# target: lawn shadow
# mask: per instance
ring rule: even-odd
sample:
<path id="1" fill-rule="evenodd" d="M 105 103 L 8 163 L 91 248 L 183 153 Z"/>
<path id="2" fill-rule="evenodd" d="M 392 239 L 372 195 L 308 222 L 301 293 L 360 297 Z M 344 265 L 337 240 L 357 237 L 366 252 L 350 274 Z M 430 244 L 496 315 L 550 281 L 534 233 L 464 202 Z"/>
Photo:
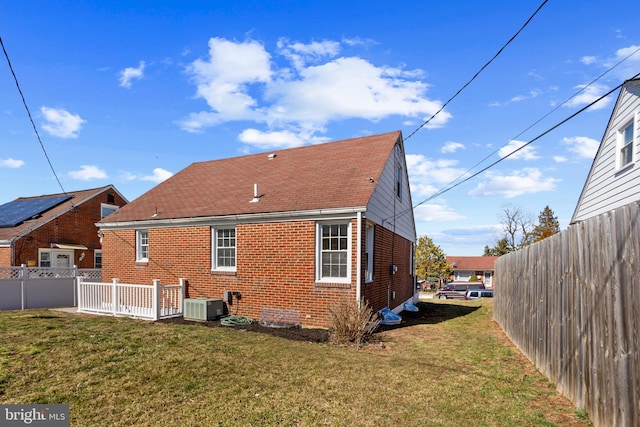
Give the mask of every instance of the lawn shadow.
<path id="1" fill-rule="evenodd" d="M 419 308 L 419 312 L 405 311 L 401 311 L 402 322 L 397 325 L 380 325 L 377 330 L 380 332 L 422 324 L 435 324 L 459 317 L 465 316 L 472 313 L 480 308 L 480 306 L 474 306 L 459 304 L 455 302 L 438 303 L 421 301 L 415 305 Z"/>

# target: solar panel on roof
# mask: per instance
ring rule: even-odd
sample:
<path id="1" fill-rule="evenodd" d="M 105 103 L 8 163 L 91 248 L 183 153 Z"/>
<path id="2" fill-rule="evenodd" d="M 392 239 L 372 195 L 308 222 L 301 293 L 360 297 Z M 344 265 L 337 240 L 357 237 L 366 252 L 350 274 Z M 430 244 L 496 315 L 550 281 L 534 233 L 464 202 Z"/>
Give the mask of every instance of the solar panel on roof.
<path id="1" fill-rule="evenodd" d="M 22 200 L 17 200 L 0 205 L 0 228 L 14 227 L 29 219 L 38 215 L 70 199 L 71 196 L 56 196 Z"/>

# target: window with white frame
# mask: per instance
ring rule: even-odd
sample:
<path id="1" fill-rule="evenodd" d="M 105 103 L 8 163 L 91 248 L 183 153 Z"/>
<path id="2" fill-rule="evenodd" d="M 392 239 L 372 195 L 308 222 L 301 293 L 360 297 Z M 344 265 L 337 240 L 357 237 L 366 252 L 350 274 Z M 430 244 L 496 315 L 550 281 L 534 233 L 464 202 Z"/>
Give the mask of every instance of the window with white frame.
<path id="1" fill-rule="evenodd" d="M 619 146 L 618 163 L 618 169 L 624 168 L 634 162 L 634 122 L 633 120 L 621 128 L 618 133 Z"/>
<path id="2" fill-rule="evenodd" d="M 94 268 L 102 268 L 102 250 L 94 250 Z"/>
<path id="3" fill-rule="evenodd" d="M 351 247 L 350 236 L 350 222 L 343 222 L 339 223 L 319 223 L 317 231 L 318 250 L 317 259 L 317 280 L 320 281 L 344 283 L 350 282 L 351 257 L 350 256 Z"/>
<path id="4" fill-rule="evenodd" d="M 374 243 L 374 224 L 367 224 L 365 234 L 365 281 L 369 282 L 373 281 L 373 265 Z"/>
<path id="5" fill-rule="evenodd" d="M 212 252 L 212 270 L 235 271 L 236 269 L 236 230 L 234 226 L 230 228 L 216 228 L 212 229 L 212 241 L 213 245 Z"/>
<path id="6" fill-rule="evenodd" d="M 52 268 L 69 268 L 73 266 L 74 253 L 73 251 L 52 249 L 39 249 L 38 254 L 38 263 L 39 267 Z"/>
<path id="7" fill-rule="evenodd" d="M 136 261 L 141 262 L 147 262 L 149 257 L 149 241 L 148 230 L 138 230 L 136 234 Z"/>
<path id="8" fill-rule="evenodd" d="M 115 205 L 105 204 L 106 203 L 101 203 L 101 214 L 100 219 L 104 218 L 117 210 L 119 207 Z"/>

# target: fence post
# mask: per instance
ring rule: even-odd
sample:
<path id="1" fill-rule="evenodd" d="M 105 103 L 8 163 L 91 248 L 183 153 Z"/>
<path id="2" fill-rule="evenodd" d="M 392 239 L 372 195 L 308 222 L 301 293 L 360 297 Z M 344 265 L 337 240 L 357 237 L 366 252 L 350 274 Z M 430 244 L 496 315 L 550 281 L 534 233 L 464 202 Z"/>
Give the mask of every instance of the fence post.
<path id="1" fill-rule="evenodd" d="M 153 279 L 153 295 L 152 299 L 153 303 L 153 320 L 159 320 L 161 313 L 161 293 L 159 289 L 160 285 L 160 279 Z"/>
<path id="2" fill-rule="evenodd" d="M 25 280 L 28 279 L 28 272 L 27 268 L 25 264 L 21 264 L 21 310 L 24 310 L 25 308 L 26 291 L 25 290 Z"/>
<path id="3" fill-rule="evenodd" d="M 179 279 L 180 287 L 178 299 L 178 313 L 183 314 L 184 314 L 184 299 L 186 291 L 186 279 L 182 278 Z"/>
<path id="4" fill-rule="evenodd" d="M 76 295 L 77 295 L 77 299 L 75 302 L 79 312 L 80 308 L 81 310 L 82 302 L 82 277 L 79 276 L 75 278 L 76 284 L 74 292 L 74 299 L 76 299 Z"/>
<path id="5" fill-rule="evenodd" d="M 119 282 L 119 278 L 114 278 L 112 281 L 112 307 L 113 315 L 116 316 L 117 314 L 117 306 L 116 308 L 117 302 L 117 286 Z"/>
<path id="6" fill-rule="evenodd" d="M 78 305 L 77 300 L 77 294 L 76 289 L 77 291 L 77 286 L 74 286 L 73 289 L 73 300 L 74 306 L 76 306 Z M 74 265 L 73 268 L 74 268 L 73 273 L 73 277 L 76 278 L 78 277 L 78 270 L 76 265 Z"/>

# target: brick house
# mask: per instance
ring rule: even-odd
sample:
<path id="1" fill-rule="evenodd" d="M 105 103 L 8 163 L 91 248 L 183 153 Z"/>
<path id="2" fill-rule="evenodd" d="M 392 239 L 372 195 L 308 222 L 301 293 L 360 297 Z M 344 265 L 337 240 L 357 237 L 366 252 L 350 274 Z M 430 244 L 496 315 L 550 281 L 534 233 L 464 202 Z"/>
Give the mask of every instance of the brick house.
<path id="1" fill-rule="evenodd" d="M 21 197 L 0 206 L 0 266 L 18 266 L 23 265 L 45 267 L 71 267 L 75 265 L 81 268 L 100 268 L 102 259 L 101 246 L 96 223 L 128 202 L 112 185 L 98 188 L 32 197 Z"/>
<path id="2" fill-rule="evenodd" d="M 299 313 L 303 326 L 329 326 L 329 307 L 344 299 L 356 301 L 363 296 L 376 311 L 385 307 L 401 311 L 404 302 L 414 300 L 413 252 L 416 236 L 402 135 L 397 131 L 389 133 L 246 156 L 194 163 L 106 218 L 99 224 L 104 254 L 103 281 L 119 278 L 122 283 L 150 283 L 154 278 L 166 283 L 177 283 L 180 277 L 187 280 L 186 297 L 223 299 L 227 292 L 242 295 L 227 302 L 229 312 L 258 319 L 262 310 L 280 310 Z"/>
<path id="3" fill-rule="evenodd" d="M 495 261 L 500 257 L 496 256 L 447 256 L 447 263 L 451 265 L 453 269 L 452 281 L 467 281 L 474 275 L 485 284 L 485 287 L 492 288 L 494 279 L 494 267 Z"/>

